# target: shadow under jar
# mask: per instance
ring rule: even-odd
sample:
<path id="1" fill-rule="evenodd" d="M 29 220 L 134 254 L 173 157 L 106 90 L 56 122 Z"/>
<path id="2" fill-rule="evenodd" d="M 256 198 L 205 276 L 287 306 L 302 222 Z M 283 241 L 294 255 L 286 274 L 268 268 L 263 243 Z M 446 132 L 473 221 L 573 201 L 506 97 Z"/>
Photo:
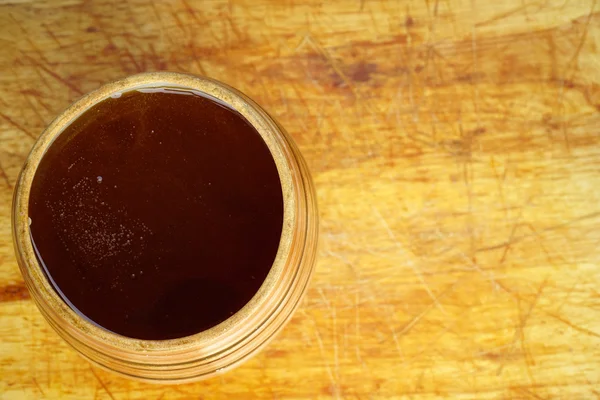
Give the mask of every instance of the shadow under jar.
<path id="1" fill-rule="evenodd" d="M 239 364 L 266 344 L 289 319 L 304 293 L 313 269 L 317 240 L 317 212 L 314 190 L 307 167 L 290 137 L 265 111 L 241 93 L 221 83 L 189 75 L 162 72 L 136 75 L 107 85 L 87 95 L 63 112 L 41 135 L 29 155 L 15 189 L 12 218 L 15 247 L 21 271 L 34 301 L 53 328 L 84 357 L 109 370 L 139 379 L 160 382 L 194 381 Z"/>

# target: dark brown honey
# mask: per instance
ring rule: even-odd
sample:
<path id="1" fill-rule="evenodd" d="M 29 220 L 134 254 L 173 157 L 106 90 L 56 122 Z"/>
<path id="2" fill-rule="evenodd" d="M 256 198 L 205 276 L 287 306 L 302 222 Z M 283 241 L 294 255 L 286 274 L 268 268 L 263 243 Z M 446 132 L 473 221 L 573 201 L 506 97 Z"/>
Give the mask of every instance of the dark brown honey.
<path id="1" fill-rule="evenodd" d="M 29 202 L 30 229 L 37 255 L 55 289 L 72 308 L 101 327 L 128 337 L 144 339 L 172 339 L 198 333 L 223 321 L 242 308 L 257 292 L 273 264 L 281 236 L 283 220 L 282 188 L 274 159 L 259 133 L 239 113 L 211 99 L 190 91 L 161 88 L 117 94 L 89 109 L 61 133 L 43 157 L 34 177 Z"/>

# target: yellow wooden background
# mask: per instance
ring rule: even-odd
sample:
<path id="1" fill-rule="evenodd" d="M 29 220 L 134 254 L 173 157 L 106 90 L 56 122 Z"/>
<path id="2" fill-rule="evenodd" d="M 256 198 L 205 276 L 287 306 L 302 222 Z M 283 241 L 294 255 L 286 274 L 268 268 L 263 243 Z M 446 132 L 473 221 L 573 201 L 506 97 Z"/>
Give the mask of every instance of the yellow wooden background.
<path id="1" fill-rule="evenodd" d="M 254 0 L 237 1 L 145 0 L 0 0 L 0 399 L 43 398 L 102 399 L 248 399 L 252 398 L 419 399 L 600 399 L 600 4 L 588 1 L 473 0 L 351 1 Z M 320 208 L 321 244 L 316 272 L 304 303 L 284 330 L 263 352 L 236 370 L 204 382 L 172 387 L 150 385 L 127 380 L 90 366 L 56 336 L 33 305 L 20 276 L 12 248 L 9 219 L 11 195 L 21 164 L 38 134 L 67 104 L 104 83 L 136 72 L 154 70 L 184 71 L 213 77 L 243 90 L 270 111 L 294 136 L 314 174 Z"/>

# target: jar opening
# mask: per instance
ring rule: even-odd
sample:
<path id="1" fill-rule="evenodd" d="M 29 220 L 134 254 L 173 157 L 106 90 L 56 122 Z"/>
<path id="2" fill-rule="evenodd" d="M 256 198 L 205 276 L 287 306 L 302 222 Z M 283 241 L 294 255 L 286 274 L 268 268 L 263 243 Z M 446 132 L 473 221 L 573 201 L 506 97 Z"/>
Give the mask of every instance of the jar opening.
<path id="1" fill-rule="evenodd" d="M 65 128 L 43 155 L 33 179 L 29 201 L 30 234 L 37 258 L 55 290 L 72 309 L 99 326 L 118 334 L 137 339 L 164 340 L 193 335 L 221 323 L 238 311 L 256 294 L 271 268 L 279 246 L 283 223 L 283 198 L 280 180 L 273 157 L 258 131 L 239 113 L 224 103 L 197 91 L 166 87 L 152 87 L 115 93 L 87 110 Z"/>

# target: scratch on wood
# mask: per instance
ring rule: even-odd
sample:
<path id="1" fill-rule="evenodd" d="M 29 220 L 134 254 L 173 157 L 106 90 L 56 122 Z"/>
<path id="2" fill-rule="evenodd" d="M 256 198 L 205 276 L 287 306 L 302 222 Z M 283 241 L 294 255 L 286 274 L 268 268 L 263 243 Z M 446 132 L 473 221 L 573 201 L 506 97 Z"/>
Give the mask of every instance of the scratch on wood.
<path id="1" fill-rule="evenodd" d="M 34 377 L 33 376 L 32 380 L 36 387 L 40 392 L 45 399 L 47 397 L 45 393 L 39 384 L 36 378 Z"/>
<path id="2" fill-rule="evenodd" d="M 534 307 L 538 302 L 542 292 L 547 284 L 548 276 L 542 283 L 539 288 L 535 297 L 528 311 L 528 312 L 522 320 L 521 326 L 519 327 L 520 335 L 521 349 L 523 353 L 523 357 L 528 375 L 532 385 L 536 384 L 535 380 L 531 371 L 531 365 L 536 364 L 531 354 L 526 345 L 526 341 L 524 328 L 529 318 Z"/>
<path id="3" fill-rule="evenodd" d="M 337 383 L 340 379 L 339 368 L 340 370 L 339 359 L 338 338 L 337 323 L 337 313 L 335 307 L 331 307 L 331 313 L 333 329 L 333 334 L 332 332 L 333 340 L 334 364 L 334 370 Z"/>
<path id="4" fill-rule="evenodd" d="M 541 8 L 542 4 L 538 2 L 539 3 L 528 3 L 503 13 L 501 13 L 487 20 L 479 22 L 474 25 L 477 27 L 488 25 L 516 14 L 518 14 L 532 6 L 535 5 L 539 6 Z"/>
<path id="5" fill-rule="evenodd" d="M 24 27 L 21 22 L 16 19 L 10 12 L 9 16 L 18 27 L 21 31 L 25 39 L 29 44 L 29 45 L 41 60 L 42 60 L 47 64 L 49 63 L 48 59 L 45 57 L 44 52 L 41 51 L 35 44 L 31 39 L 31 36 Z"/>
<path id="6" fill-rule="evenodd" d="M 305 123 L 305 119 L 304 115 L 310 115 L 310 110 L 308 106 L 301 93 L 302 93 L 296 86 L 295 84 L 292 84 L 291 87 L 296 94 L 299 101 L 301 102 L 305 109 L 299 116 L 294 107 L 291 108 L 291 109 L 296 121 L 300 124 L 304 132 L 310 132 L 313 128 L 308 128 Z M 287 106 L 287 100 L 286 103 Z"/>
<path id="7" fill-rule="evenodd" d="M 354 306 L 355 314 L 355 321 L 356 339 L 355 350 L 357 361 L 363 364 L 361 354 L 361 348 L 360 344 L 361 344 L 360 321 L 360 312 L 359 291 L 358 286 L 355 292 L 355 302 Z"/>
<path id="8" fill-rule="evenodd" d="M 330 312 L 331 320 L 333 328 L 333 332 L 332 337 L 333 337 L 334 367 L 334 374 L 337 382 L 339 380 L 339 363 L 338 346 L 337 323 L 337 315 L 335 306 L 332 306 L 330 301 L 326 297 L 322 289 L 318 287 L 318 292 L 324 303 Z"/>
<path id="9" fill-rule="evenodd" d="M 355 98 L 360 100 L 361 97 L 358 91 L 350 81 L 343 71 L 342 71 L 326 49 L 314 38 L 309 33 L 305 37 L 306 39 L 319 54 L 321 54 L 326 61 L 332 68 L 334 71 L 351 91 Z"/>
<path id="10" fill-rule="evenodd" d="M 187 32 L 183 23 L 179 17 L 176 9 L 174 8 L 172 8 L 171 13 L 176 24 L 184 35 L 188 33 Z"/>
<path id="11" fill-rule="evenodd" d="M 468 257 L 462 250 L 455 246 L 451 246 L 451 248 L 458 252 L 462 259 L 463 259 L 472 267 L 468 270 L 474 270 L 478 272 L 481 276 L 489 280 L 491 285 L 494 290 L 497 290 L 500 286 L 496 280 L 493 272 L 488 272 L 482 269 L 476 261 L 474 261 L 472 257 Z M 434 232 L 439 238 L 445 241 L 446 239 L 441 233 L 438 228 Z"/>
<path id="12" fill-rule="evenodd" d="M 36 140 L 37 138 L 31 133 L 18 123 L 2 112 L 0 110 L 0 117 L 10 124 L 11 125 L 16 128 L 24 134 L 30 138 Z"/>
<path id="13" fill-rule="evenodd" d="M 155 2 L 150 2 L 150 7 L 151 5 L 156 20 L 158 23 L 161 34 L 161 36 L 164 36 L 166 31 L 164 23 L 160 13 Z M 173 41 L 169 34 L 167 37 L 170 43 L 173 44 Z"/>
<path id="14" fill-rule="evenodd" d="M 590 21 L 593 16 L 593 12 L 596 4 L 596 0 L 593 0 L 592 5 L 586 20 L 584 27 L 584 31 L 578 44 L 568 64 L 568 69 L 571 69 L 574 65 L 578 58 L 581 50 L 584 44 L 588 34 Z"/>
<path id="15" fill-rule="evenodd" d="M 507 356 L 513 353 L 517 340 L 520 339 L 521 341 L 522 351 L 525 352 L 525 340 L 524 329 L 531 314 L 533 309 L 537 303 L 540 297 L 542 292 L 546 285 L 548 280 L 548 276 L 542 283 L 539 288 L 534 299 L 530 304 L 528 311 L 523 317 L 520 317 L 520 320 L 515 329 L 515 332 L 511 346 L 508 352 L 507 351 Z M 497 375 L 501 374 L 506 364 L 507 358 L 506 356 L 502 363 L 499 367 L 497 371 Z M 517 306 L 519 311 L 519 315 L 521 314 L 520 303 L 520 299 L 521 298 L 517 297 Z M 526 366 L 530 375 L 529 367 L 530 366 L 526 365 Z M 525 361 L 527 364 L 527 360 L 525 356 Z M 531 375 L 530 377 L 531 381 L 532 379 Z"/>
<path id="16" fill-rule="evenodd" d="M 478 128 L 480 127 L 479 108 L 479 90 L 478 85 L 475 81 L 477 78 L 478 63 L 477 48 L 476 26 L 475 23 L 472 27 L 472 38 L 471 36 L 473 67 L 473 76 L 471 80 L 471 84 L 473 88 L 474 104 L 474 112 Z M 475 5 L 475 0 L 472 0 L 472 7 L 475 14 L 475 19 L 477 13 Z"/>
<path id="17" fill-rule="evenodd" d="M 418 314 L 411 319 L 400 331 L 399 333 L 401 336 L 407 334 L 422 318 L 434 308 L 438 300 L 446 296 L 452 292 L 457 284 L 464 278 L 462 277 L 458 279 L 437 296 L 436 300 L 431 303 L 426 307 Z M 446 328 L 445 332 L 449 330 L 449 328 Z"/>
<path id="18" fill-rule="evenodd" d="M 499 265 L 504 264 L 507 255 L 514 240 L 515 235 L 516 231 L 519 226 L 523 213 L 524 209 L 530 205 L 533 198 L 531 195 L 528 200 L 524 204 L 524 205 L 520 207 L 519 212 L 515 220 L 508 238 L 506 242 L 508 244 L 504 248 L 503 253 L 499 261 Z"/>
<path id="19" fill-rule="evenodd" d="M 56 110 L 52 110 L 42 99 L 42 93 L 36 90 L 26 89 L 21 88 L 21 85 L 19 85 L 20 89 L 20 93 L 23 94 L 32 109 L 38 116 L 44 127 L 48 124 L 41 115 L 34 104 L 30 101 L 30 96 L 36 98 L 37 104 L 44 108 L 49 114 L 54 114 Z M 50 88 L 45 80 L 36 69 L 35 71 L 42 81 L 43 80 L 47 87 Z M 16 81 L 20 82 L 22 80 L 14 71 L 13 73 Z M 45 95 L 44 98 L 49 98 L 49 96 Z"/>
<path id="20" fill-rule="evenodd" d="M 415 316 L 398 332 L 401 336 L 407 334 L 425 315 L 435 307 L 435 303 L 430 303 L 429 305 L 418 314 Z"/>
<path id="21" fill-rule="evenodd" d="M 588 219 L 592 219 L 600 216 L 600 212 L 593 212 L 572 219 L 563 223 L 557 224 L 543 229 L 537 233 L 528 234 L 517 237 L 510 244 L 512 245 L 519 242 L 531 237 L 538 236 L 545 232 L 552 231 L 565 227 L 572 225 L 575 223 L 583 221 Z M 476 253 L 490 251 L 499 249 L 505 247 L 510 243 L 504 242 L 503 243 L 479 248 L 476 251 Z"/>
<path id="22" fill-rule="evenodd" d="M 504 211 L 504 219 L 506 224 L 508 220 L 508 210 L 506 205 L 506 201 L 504 193 L 504 187 L 505 179 L 501 180 L 496 168 L 496 164 L 493 155 L 490 159 L 490 165 L 496 179 L 496 182 L 501 203 L 503 207 Z M 506 167 L 503 168 L 506 174 Z M 505 178 L 505 173 L 504 176 Z"/>
<path id="23" fill-rule="evenodd" d="M 466 220 L 466 223 L 469 234 L 469 238 L 471 259 L 475 261 L 476 246 L 475 229 L 474 230 L 475 223 L 473 213 L 473 204 L 472 179 L 472 160 L 470 148 L 469 149 L 469 155 L 467 159 L 462 162 L 463 180 L 467 197 L 468 212 L 468 216 Z M 460 129 L 462 130 L 462 122 L 459 122 Z"/>
<path id="24" fill-rule="evenodd" d="M 575 283 L 571 285 L 571 286 L 564 297 L 560 304 L 558 305 L 557 306 L 555 311 L 558 313 L 564 306 L 568 301 L 576 286 L 580 283 L 580 279 L 578 279 Z"/>
<path id="25" fill-rule="evenodd" d="M 143 24 L 140 24 L 140 23 L 136 17 L 136 15 L 138 14 L 134 13 L 133 4 L 133 2 L 125 2 L 127 6 L 125 9 L 129 16 L 129 19 L 130 25 L 134 25 L 136 29 L 133 30 L 129 29 L 129 31 L 132 31 L 138 33 L 142 33 L 143 31 Z M 126 35 L 125 37 L 127 41 L 128 40 Z"/>
<path id="26" fill-rule="evenodd" d="M 90 366 L 89 368 L 92 373 L 96 379 L 100 384 L 105 391 L 112 400 L 115 400 L 115 398 L 103 381 L 101 379 L 94 370 L 93 367 Z"/>
<path id="27" fill-rule="evenodd" d="M 332 370 L 330 365 L 325 356 L 325 350 L 322 338 L 319 331 L 317 323 L 314 317 L 301 309 L 301 313 L 308 316 L 313 325 L 315 331 L 315 335 L 322 359 L 328 375 L 330 379 L 330 381 L 335 398 L 337 399 L 341 398 L 340 395 L 338 386 Z"/>
<path id="28" fill-rule="evenodd" d="M 408 257 L 406 260 L 406 262 L 413 271 L 430 297 L 433 301 L 436 307 L 438 307 L 443 314 L 448 315 L 442 305 L 438 302 L 437 298 L 433 293 L 429 285 L 424 278 L 422 272 L 414 264 Z M 398 240 L 385 219 L 379 211 L 377 207 L 373 206 L 372 209 L 376 216 L 378 216 L 388 235 L 392 240 L 397 248 L 405 253 L 406 252 Z"/>
<path id="29" fill-rule="evenodd" d="M 518 387 L 517 390 L 526 394 L 536 399 L 543 400 L 547 400 L 536 393 L 524 387 Z"/>
<path id="30" fill-rule="evenodd" d="M 141 67 L 135 59 L 134 57 L 129 50 L 130 49 L 125 49 L 125 54 L 130 60 L 134 66 L 137 72 L 143 72 L 144 68 Z"/>
<path id="31" fill-rule="evenodd" d="M 185 9 L 196 22 L 199 25 L 203 25 L 203 22 L 199 20 L 199 19 L 196 14 L 197 10 L 191 7 L 189 3 L 185 0 L 181 0 L 181 2 L 183 5 Z"/>
<path id="32" fill-rule="evenodd" d="M 398 335 L 395 328 L 393 327 L 392 323 L 392 319 L 391 318 L 386 320 L 394 342 L 396 350 L 401 359 L 403 364 L 406 365 L 406 357 L 402 347 L 398 338 Z M 390 316 L 393 316 L 393 312 L 388 312 Z M 401 331 L 400 335 L 404 334 Z"/>
<path id="33" fill-rule="evenodd" d="M 150 59 L 154 65 L 154 67 L 158 70 L 164 69 L 164 65 L 162 61 L 158 55 L 153 44 L 151 42 L 148 46 L 149 50 L 150 50 L 149 55 Z"/>
<path id="34" fill-rule="evenodd" d="M 73 84 L 67 80 L 63 78 L 53 71 L 45 66 L 39 63 L 35 60 L 23 53 L 21 54 L 32 64 L 37 68 L 42 70 L 52 77 L 58 82 L 69 88 L 79 95 L 84 95 L 83 91 Z"/>
<path id="35" fill-rule="evenodd" d="M 545 314 L 561 322 L 575 330 L 581 333 L 598 338 L 600 338 L 600 334 L 590 330 L 577 325 L 566 319 L 557 314 L 544 310 L 542 310 Z"/>
<path id="36" fill-rule="evenodd" d="M 11 190 L 13 187 L 13 186 L 10 181 L 6 172 L 1 162 L 0 163 L 0 174 L 6 183 L 6 184 Z M 0 297 L 0 301 L 2 301 L 1 299 Z"/>
<path id="37" fill-rule="evenodd" d="M 428 15 L 430 19 L 430 25 L 429 30 L 432 34 L 435 29 L 435 23 L 437 20 L 438 14 L 439 0 L 435 0 L 434 8 L 433 13 L 433 19 L 432 17 L 430 7 L 429 0 L 426 0 L 426 6 Z"/>
<path id="38" fill-rule="evenodd" d="M 30 107 L 30 108 L 36 115 L 44 127 L 45 126 L 48 125 L 47 124 L 45 120 L 41 115 L 36 106 L 34 105 L 29 97 L 30 96 L 24 95 L 25 100 L 26 100 Z M 41 101 L 37 100 L 41 103 Z"/>
<path id="39" fill-rule="evenodd" d="M 321 298 L 328 309 L 331 309 L 332 307 L 330 303 L 325 296 L 323 290 L 320 288 L 317 289 L 317 290 Z"/>
<path id="40" fill-rule="evenodd" d="M 242 35 L 241 31 L 238 28 L 230 14 L 229 14 L 226 19 L 228 22 L 232 31 L 236 37 L 237 41 L 241 41 L 243 36 Z"/>
<path id="41" fill-rule="evenodd" d="M 394 320 L 394 316 L 393 312 L 390 312 L 386 306 L 386 309 L 389 317 L 385 319 L 387 326 L 391 333 L 395 344 L 396 349 L 399 355 L 405 363 L 405 356 L 399 341 L 396 333 L 396 329 L 393 327 L 392 322 Z M 358 272 L 350 262 L 342 255 L 340 255 L 328 249 L 327 254 L 333 257 L 338 259 L 348 266 L 354 274 L 359 287 L 361 281 Z M 367 293 L 370 297 L 371 302 L 374 297 L 375 297 L 372 291 L 366 286 Z M 359 307 L 356 307 L 356 323 L 358 323 L 359 313 Z M 358 325 L 356 329 L 359 329 Z M 393 309 L 390 305 L 389 307 Z M 358 297 L 358 291 L 357 294 Z"/>
<path id="42" fill-rule="evenodd" d="M 564 112 L 564 89 L 565 79 L 572 81 L 575 74 L 575 66 L 578 62 L 579 55 L 588 35 L 589 26 L 593 13 L 596 4 L 596 0 L 593 0 L 591 8 L 586 20 L 581 38 L 566 68 L 565 73 L 561 82 L 558 104 L 560 108 L 560 113 L 562 117 L 561 122 L 561 127 L 567 152 L 570 152 L 570 140 L 566 124 L 564 120 L 565 119 Z"/>
<path id="43" fill-rule="evenodd" d="M 48 24 L 43 23 L 42 26 L 44 26 L 45 30 L 48 35 L 58 46 L 58 48 L 62 48 L 63 47 L 55 35 L 52 31 L 47 25 Z"/>

